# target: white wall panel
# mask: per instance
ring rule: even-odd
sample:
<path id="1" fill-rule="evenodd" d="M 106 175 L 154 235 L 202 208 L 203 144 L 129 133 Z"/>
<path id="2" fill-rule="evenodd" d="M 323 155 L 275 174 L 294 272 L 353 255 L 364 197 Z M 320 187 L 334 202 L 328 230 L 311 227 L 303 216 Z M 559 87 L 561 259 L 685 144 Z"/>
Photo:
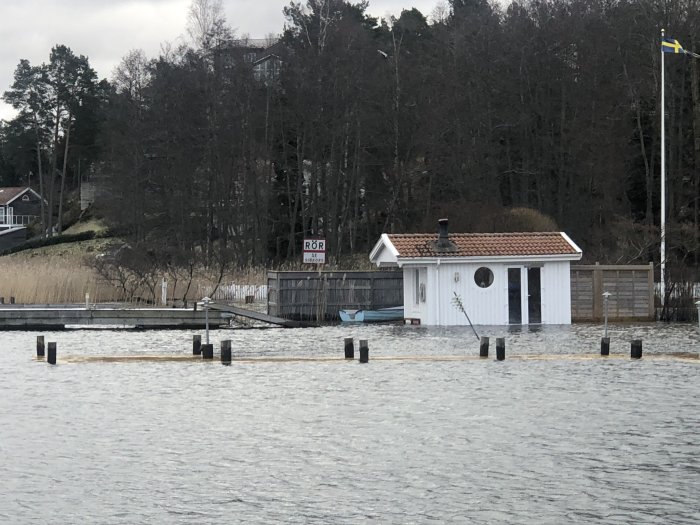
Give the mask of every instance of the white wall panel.
<path id="1" fill-rule="evenodd" d="M 541 275 L 542 279 L 542 318 L 543 324 L 571 324 L 571 318 L 570 266 L 569 261 L 563 262 L 550 262 L 544 264 Z"/>
<path id="2" fill-rule="evenodd" d="M 419 304 L 415 304 L 415 278 L 414 271 L 417 269 L 414 267 L 404 267 L 403 272 L 404 305 L 404 318 L 420 318 L 420 313 Z"/>

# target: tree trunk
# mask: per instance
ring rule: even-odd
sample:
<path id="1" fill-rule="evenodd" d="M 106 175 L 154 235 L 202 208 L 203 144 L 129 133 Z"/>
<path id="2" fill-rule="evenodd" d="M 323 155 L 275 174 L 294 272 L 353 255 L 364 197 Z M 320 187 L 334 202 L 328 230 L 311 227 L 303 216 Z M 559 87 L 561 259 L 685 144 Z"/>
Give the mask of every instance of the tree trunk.
<path id="1" fill-rule="evenodd" d="M 38 123 L 35 122 L 35 130 L 37 154 L 37 161 L 39 185 L 40 201 L 41 224 L 42 232 L 42 237 L 46 237 L 46 230 L 47 226 L 46 215 L 45 197 L 44 192 L 44 176 L 42 168 L 41 149 L 38 127 Z"/>
<path id="2" fill-rule="evenodd" d="M 72 122 L 72 116 L 70 111 L 68 117 L 68 123 L 65 131 L 66 135 L 65 136 L 64 155 L 61 178 L 61 183 L 59 201 L 59 207 L 57 221 L 57 230 L 59 234 L 62 232 L 62 219 L 64 196 L 66 173 L 69 148 L 70 134 Z"/>
<path id="3" fill-rule="evenodd" d="M 48 219 L 47 223 L 48 237 L 53 237 L 53 211 L 55 182 L 55 175 L 57 163 L 57 156 L 59 140 L 59 136 L 61 109 L 60 103 L 56 100 L 56 112 L 53 141 L 52 156 L 50 167 L 50 172 L 48 175 Z"/>

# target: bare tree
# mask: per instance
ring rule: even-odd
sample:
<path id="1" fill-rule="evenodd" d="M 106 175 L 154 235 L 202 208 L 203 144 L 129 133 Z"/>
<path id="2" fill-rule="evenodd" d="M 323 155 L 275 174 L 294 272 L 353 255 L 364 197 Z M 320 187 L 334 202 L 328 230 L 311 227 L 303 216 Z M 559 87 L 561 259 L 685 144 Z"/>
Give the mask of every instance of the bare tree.
<path id="1" fill-rule="evenodd" d="M 195 46 L 199 49 L 206 49 L 210 47 L 212 39 L 217 31 L 225 21 L 222 4 L 222 0 L 193 0 L 188 11 L 188 18 L 187 31 Z"/>
<path id="2" fill-rule="evenodd" d="M 128 52 L 122 59 L 119 64 L 114 70 L 112 74 L 112 82 L 113 86 L 117 92 L 127 94 L 131 99 L 137 103 L 143 103 L 145 96 L 145 90 L 149 84 L 150 80 L 150 75 L 149 62 L 143 50 L 139 49 L 135 49 Z"/>

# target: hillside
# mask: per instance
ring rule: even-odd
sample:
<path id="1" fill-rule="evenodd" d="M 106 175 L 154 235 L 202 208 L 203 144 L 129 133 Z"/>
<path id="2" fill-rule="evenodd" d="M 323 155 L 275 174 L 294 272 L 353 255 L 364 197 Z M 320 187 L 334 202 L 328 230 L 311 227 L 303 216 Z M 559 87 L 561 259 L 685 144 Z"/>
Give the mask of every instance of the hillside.
<path id="1" fill-rule="evenodd" d="M 85 293 L 90 294 L 91 300 L 102 301 L 116 300 L 117 296 L 111 286 L 104 286 L 96 270 L 90 264 L 91 260 L 105 249 L 115 239 L 101 238 L 74 242 L 64 243 L 24 250 L 0 257 L 0 296 L 7 302 L 14 296 L 16 303 L 81 303 L 85 301 Z M 106 229 L 99 221 L 92 220 L 78 223 L 65 231 L 66 235 L 91 231 L 100 232 Z"/>

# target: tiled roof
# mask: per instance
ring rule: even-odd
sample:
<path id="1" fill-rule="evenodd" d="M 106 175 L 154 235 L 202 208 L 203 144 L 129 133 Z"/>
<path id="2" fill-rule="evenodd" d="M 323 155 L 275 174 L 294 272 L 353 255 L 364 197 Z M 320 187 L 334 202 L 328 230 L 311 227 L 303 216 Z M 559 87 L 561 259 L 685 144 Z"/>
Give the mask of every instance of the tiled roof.
<path id="1" fill-rule="evenodd" d="M 19 195 L 23 192 L 27 190 L 27 187 L 4 187 L 0 189 L 0 205 L 6 205 L 16 198 Z"/>
<path id="2" fill-rule="evenodd" d="M 433 257 L 469 257 L 526 256 L 575 255 L 579 253 L 561 232 L 545 232 L 541 233 L 458 233 L 449 235 L 452 246 L 446 249 L 438 249 L 437 242 L 438 234 L 388 234 L 389 239 L 396 249 L 400 258 Z"/>

